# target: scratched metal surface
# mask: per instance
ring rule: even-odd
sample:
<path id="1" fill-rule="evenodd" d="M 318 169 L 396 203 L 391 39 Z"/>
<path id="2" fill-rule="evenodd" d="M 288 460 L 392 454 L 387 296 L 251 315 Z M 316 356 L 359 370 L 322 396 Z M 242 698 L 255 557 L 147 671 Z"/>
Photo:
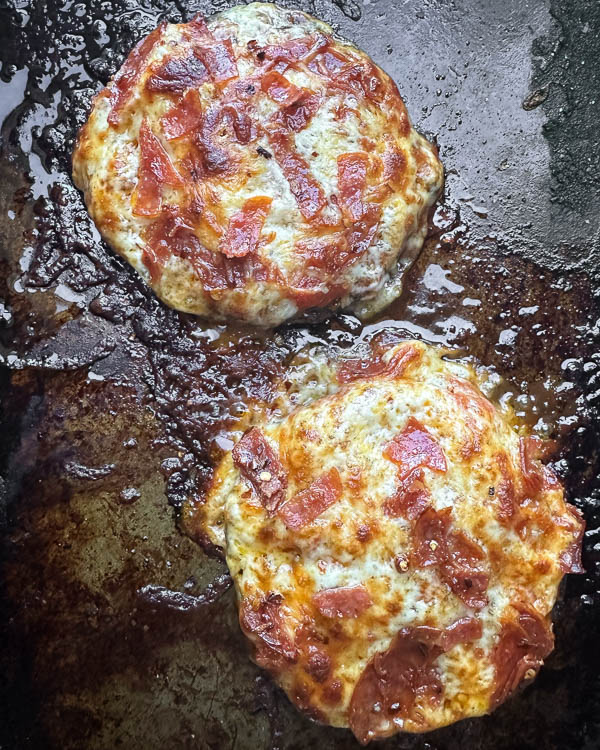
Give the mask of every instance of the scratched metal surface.
<path id="1" fill-rule="evenodd" d="M 344 314 L 318 323 L 292 325 L 259 335 L 250 330 L 217 328 L 165 309 L 100 241 L 68 176 L 73 136 L 85 118 L 91 95 L 116 71 L 128 49 L 162 19 L 177 21 L 225 7 L 225 2 L 155 0 L 0 0 L 0 261 L 2 265 L 0 319 L 2 426 L 0 433 L 1 500 L 0 747 L 8 749 L 218 748 L 299 750 L 316 746 L 329 750 L 356 747 L 348 732 L 320 727 L 301 717 L 247 658 L 224 566 L 178 530 L 177 508 L 207 480 L 226 428 L 253 397 L 261 397 L 307 339 L 345 346 L 382 327 L 457 347 L 505 377 L 507 395 L 536 430 L 559 441 L 554 465 L 565 478 L 570 499 L 584 511 L 588 525 L 584 556 L 587 574 L 567 580 L 554 620 L 558 647 L 534 684 L 490 716 L 419 737 L 397 736 L 384 747 L 435 750 L 590 749 L 600 747 L 600 659 L 598 655 L 600 534 L 599 461 L 600 342 L 598 293 L 600 209 L 600 7 L 595 0 L 334 0 L 298 2 L 364 48 L 396 79 L 417 127 L 437 141 L 447 172 L 446 195 L 420 259 L 411 272 L 404 296 L 369 327 Z"/>

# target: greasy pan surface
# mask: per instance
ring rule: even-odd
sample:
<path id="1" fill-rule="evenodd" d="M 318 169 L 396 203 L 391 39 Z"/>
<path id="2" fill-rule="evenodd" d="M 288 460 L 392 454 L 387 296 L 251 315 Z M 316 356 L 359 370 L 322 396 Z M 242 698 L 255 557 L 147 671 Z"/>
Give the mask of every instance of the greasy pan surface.
<path id="1" fill-rule="evenodd" d="M 534 684 L 491 715 L 420 737 L 398 736 L 381 746 L 417 749 L 600 748 L 600 590 L 600 475 L 598 412 L 600 397 L 600 307 L 598 303 L 600 212 L 600 7 L 595 0 L 527 1 L 308 0 L 297 4 L 329 22 L 362 47 L 396 79 L 417 128 L 437 140 L 447 172 L 446 196 L 433 221 L 430 240 L 409 276 L 405 296 L 366 328 L 347 314 L 259 335 L 250 330 L 215 328 L 162 307 L 127 267 L 101 243 L 69 178 L 74 132 L 84 121 L 91 96 L 116 71 L 128 49 L 162 19 L 177 21 L 224 7 L 217 2 L 91 0 L 75 2 L 5 0 L 0 3 L 0 245 L 2 268 L 1 326 L 3 425 L 0 431 L 1 493 L 0 748 L 49 748 L 349 748 L 357 745 L 348 732 L 320 727 L 301 717 L 247 658 L 224 565 L 177 530 L 177 508 L 206 481 L 227 429 L 249 397 L 261 397 L 306 341 L 322 340 L 343 347 L 382 326 L 462 349 L 505 377 L 507 397 L 541 433 L 558 439 L 554 466 L 565 477 L 569 500 L 585 511 L 584 576 L 569 576 L 556 611 L 556 649 Z"/>

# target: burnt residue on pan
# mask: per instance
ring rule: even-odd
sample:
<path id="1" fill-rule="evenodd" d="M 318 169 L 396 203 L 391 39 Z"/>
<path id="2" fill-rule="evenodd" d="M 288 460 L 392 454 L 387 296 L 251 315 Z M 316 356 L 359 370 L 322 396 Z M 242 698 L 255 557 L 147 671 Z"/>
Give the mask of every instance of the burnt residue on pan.
<path id="1" fill-rule="evenodd" d="M 349 733 L 317 726 L 299 715 L 249 660 L 238 628 L 230 580 L 223 565 L 177 529 L 178 508 L 201 489 L 227 439 L 228 431 L 252 399 L 265 399 L 297 351 L 310 341 L 346 347 L 382 328 L 457 347 L 504 377 L 504 395 L 536 430 L 557 440 L 556 468 L 566 479 L 569 497 L 586 514 L 585 575 L 569 577 L 556 610 L 556 650 L 534 684 L 492 715 L 420 737 L 399 736 L 383 746 L 415 749 L 597 748 L 600 744 L 600 664 L 595 636 L 600 626 L 600 476 L 598 410 L 600 395 L 599 216 L 600 6 L 585 0 L 550 2 L 316 0 L 297 4 L 329 21 L 373 55 L 397 80 L 417 127 L 437 140 L 447 171 L 446 197 L 434 216 L 427 246 L 407 277 L 405 296 L 366 327 L 348 314 L 265 332 L 212 326 L 166 309 L 147 291 L 132 271 L 102 244 L 69 177 L 74 132 L 84 121 L 91 96 L 115 72 L 128 49 L 163 18 L 174 21 L 223 8 L 226 3 L 94 0 L 75 2 L 9 0 L 0 6 L 0 233 L 2 272 L 0 315 L 2 426 L 0 433 L 1 499 L 0 747 L 6 748 L 265 748 L 354 748 Z"/>

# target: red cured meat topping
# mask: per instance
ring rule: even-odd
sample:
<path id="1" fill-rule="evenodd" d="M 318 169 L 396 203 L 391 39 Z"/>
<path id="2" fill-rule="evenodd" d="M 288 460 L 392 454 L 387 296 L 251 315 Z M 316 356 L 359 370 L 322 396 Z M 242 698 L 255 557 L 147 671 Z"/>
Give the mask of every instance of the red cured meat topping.
<path id="1" fill-rule="evenodd" d="M 312 482 L 308 488 L 298 493 L 279 508 L 279 515 L 288 528 L 295 531 L 302 529 L 313 521 L 340 498 L 342 490 L 341 478 L 337 469 L 334 468 Z"/>
<path id="2" fill-rule="evenodd" d="M 447 463 L 443 452 L 438 443 L 416 418 L 410 416 L 403 431 L 386 445 L 384 451 L 384 456 L 400 467 L 400 478 L 405 478 L 415 469 L 425 467 L 442 473 L 447 471 Z"/>
<path id="3" fill-rule="evenodd" d="M 226 234 L 220 246 L 220 251 L 229 258 L 243 257 L 257 251 L 260 235 L 271 205 L 272 199 L 264 196 L 256 196 L 245 201 L 243 207 L 231 217 Z"/>
<path id="4" fill-rule="evenodd" d="M 248 431 L 235 446 L 232 451 L 233 462 L 244 478 L 248 480 L 265 508 L 270 515 L 274 514 L 284 500 L 288 481 L 286 472 L 280 460 L 260 430 L 255 427 Z"/>
<path id="5" fill-rule="evenodd" d="M 350 587 L 342 587 L 322 590 L 314 595 L 312 600 L 317 609 L 324 617 L 331 618 L 357 618 L 365 611 L 372 606 L 372 600 L 368 592 L 362 585 Z"/>
<path id="6" fill-rule="evenodd" d="M 181 177 L 175 169 L 168 155 L 157 136 L 153 133 L 145 119 L 141 124 L 139 133 L 140 157 L 138 172 L 138 182 L 132 197 L 133 212 L 137 215 L 146 216 L 156 216 L 160 211 L 162 203 L 162 189 L 164 185 L 176 187 L 182 184 Z"/>

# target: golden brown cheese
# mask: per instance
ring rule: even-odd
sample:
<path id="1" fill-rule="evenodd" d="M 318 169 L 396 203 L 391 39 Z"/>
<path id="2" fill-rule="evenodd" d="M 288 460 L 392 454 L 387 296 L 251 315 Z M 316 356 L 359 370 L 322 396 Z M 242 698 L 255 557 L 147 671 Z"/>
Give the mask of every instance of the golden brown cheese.
<path id="1" fill-rule="evenodd" d="M 542 442 L 512 428 L 510 415 L 492 404 L 479 390 L 472 368 L 444 359 L 436 350 L 419 342 L 404 342 L 387 350 L 374 348 L 367 357 L 319 364 L 325 384 L 317 398 L 295 398 L 297 408 L 252 426 L 219 464 L 205 503 L 213 543 L 223 546 L 239 599 L 241 627 L 252 644 L 255 661 L 271 673 L 298 707 L 320 721 L 351 728 L 361 743 L 402 731 L 422 732 L 492 710 L 525 681 L 531 680 L 554 645 L 549 616 L 564 572 L 581 570 L 579 556 L 583 524 L 576 510 L 567 504 L 556 476 L 540 462 Z"/>
<path id="2" fill-rule="evenodd" d="M 400 293 L 402 275 L 423 244 L 428 212 L 442 187 L 442 170 L 434 148 L 413 130 L 394 82 L 361 51 L 334 36 L 331 27 L 299 11 L 287 11 L 270 4 L 254 3 L 231 8 L 205 22 L 199 16 L 188 24 L 162 25 L 135 47 L 116 76 L 96 98 L 89 118 L 80 133 L 73 157 L 73 176 L 103 237 L 128 260 L 164 302 L 180 310 L 218 319 L 235 318 L 261 325 L 276 325 L 310 307 L 329 305 L 352 306 L 360 314 L 374 313 Z"/>

